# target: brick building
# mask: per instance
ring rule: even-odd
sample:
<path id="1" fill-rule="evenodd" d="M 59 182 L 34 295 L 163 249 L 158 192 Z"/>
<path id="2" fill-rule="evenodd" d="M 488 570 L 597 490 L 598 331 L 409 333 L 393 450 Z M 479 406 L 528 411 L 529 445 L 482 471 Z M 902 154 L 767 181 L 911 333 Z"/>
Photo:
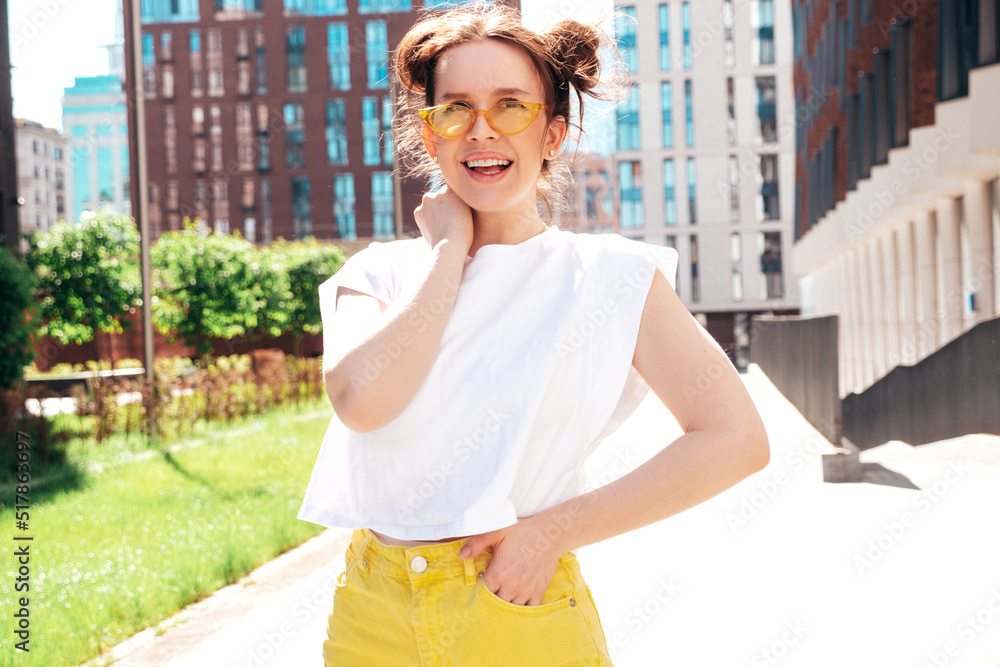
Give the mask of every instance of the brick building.
<path id="1" fill-rule="evenodd" d="M 247 239 L 267 243 L 279 237 L 350 241 L 367 238 L 392 238 L 417 229 L 411 215 L 423 191 L 420 183 L 396 178 L 391 127 L 393 86 L 386 67 L 391 51 L 417 18 L 412 0 L 150 0 L 142 2 L 142 77 L 146 111 L 146 138 L 149 154 L 149 218 L 154 235 L 180 228 L 183 217 L 198 218 L 209 227 L 225 232 L 240 231 Z M 126 53 L 131 53 L 130 35 L 126 35 Z M 425 2 L 426 7 L 456 3 Z"/>
<path id="2" fill-rule="evenodd" d="M 866 389 L 896 366 L 915 364 L 977 323 L 1000 314 L 1000 125 L 995 118 L 1000 107 L 1000 0 L 794 0 L 793 9 L 797 120 L 796 215 L 793 268 L 800 278 L 804 314 L 840 316 L 841 395 Z"/>

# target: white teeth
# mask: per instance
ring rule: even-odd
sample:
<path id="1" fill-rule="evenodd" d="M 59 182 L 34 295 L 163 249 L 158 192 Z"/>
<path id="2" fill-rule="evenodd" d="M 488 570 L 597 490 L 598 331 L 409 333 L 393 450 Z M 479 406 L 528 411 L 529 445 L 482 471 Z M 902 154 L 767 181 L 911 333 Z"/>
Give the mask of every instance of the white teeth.
<path id="1" fill-rule="evenodd" d="M 466 162 L 466 165 L 471 168 L 480 167 L 506 166 L 510 164 L 510 160 L 492 159 L 482 159 L 478 160 L 471 160 Z"/>

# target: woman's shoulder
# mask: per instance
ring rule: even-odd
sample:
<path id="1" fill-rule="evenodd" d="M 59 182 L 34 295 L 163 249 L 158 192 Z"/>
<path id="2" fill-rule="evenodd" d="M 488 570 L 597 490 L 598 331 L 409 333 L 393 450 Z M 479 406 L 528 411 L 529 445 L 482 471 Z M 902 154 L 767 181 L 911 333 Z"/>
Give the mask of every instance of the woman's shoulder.
<path id="1" fill-rule="evenodd" d="M 659 246 L 643 241 L 628 238 L 618 233 L 593 233 L 564 231 L 562 242 L 572 248 L 574 255 L 583 266 L 604 267 L 614 270 L 634 268 L 638 265 L 661 268 L 672 284 L 674 283 L 679 258 L 676 250 L 666 246 Z"/>

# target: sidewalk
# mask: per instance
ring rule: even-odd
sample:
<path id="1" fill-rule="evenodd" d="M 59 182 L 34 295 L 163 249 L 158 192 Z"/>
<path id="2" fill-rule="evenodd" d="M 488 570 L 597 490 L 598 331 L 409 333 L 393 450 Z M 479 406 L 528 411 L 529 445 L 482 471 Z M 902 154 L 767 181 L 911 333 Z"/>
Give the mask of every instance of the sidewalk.
<path id="1" fill-rule="evenodd" d="M 831 445 L 806 422 L 755 367 L 744 377 L 769 430 L 772 454 L 769 467 L 709 502 L 654 525 L 580 550 L 580 562 L 596 599 L 616 667 L 842 666 L 863 667 L 1000 667 L 1000 535 L 995 514 L 1000 505 L 1000 437 L 972 436 L 915 448 L 896 442 L 863 453 L 865 484 L 823 484 L 820 454 L 832 451 Z M 329 530 L 206 600 L 189 607 L 156 630 L 147 630 L 114 649 L 115 666 L 321 667 L 320 646 L 349 531 Z M 606 483 L 639 464 L 680 433 L 676 424 L 653 394 L 587 464 L 591 485 Z"/>

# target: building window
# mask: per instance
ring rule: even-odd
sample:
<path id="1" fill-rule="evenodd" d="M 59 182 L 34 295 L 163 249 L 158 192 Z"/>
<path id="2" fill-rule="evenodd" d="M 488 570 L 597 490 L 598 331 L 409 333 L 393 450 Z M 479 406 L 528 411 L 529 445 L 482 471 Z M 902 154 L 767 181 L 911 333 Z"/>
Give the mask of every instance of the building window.
<path id="1" fill-rule="evenodd" d="M 367 84 L 369 89 L 383 89 L 388 87 L 388 75 L 387 66 L 388 52 L 386 22 L 382 20 L 367 21 L 366 29 Z"/>
<path id="2" fill-rule="evenodd" d="M 192 29 L 189 33 L 189 49 L 192 54 L 199 53 L 201 52 L 201 38 L 200 31 L 196 29 Z"/>
<path id="3" fill-rule="evenodd" d="M 255 69 L 256 87 L 257 93 L 262 95 L 267 93 L 267 85 L 265 47 L 265 34 L 263 28 L 256 28 L 254 33 L 255 45 Z"/>
<path id="4" fill-rule="evenodd" d="M 228 180 L 220 178 L 212 182 L 213 213 L 214 213 L 213 229 L 217 232 L 224 234 L 229 234 L 229 222 L 230 212 L 228 196 Z"/>
<path id="5" fill-rule="evenodd" d="M 153 35 L 145 32 L 142 36 L 143 66 L 143 82 L 145 97 L 148 99 L 155 99 L 156 95 L 155 51 L 155 44 Z"/>
<path id="6" fill-rule="evenodd" d="M 669 17 L 669 4 L 660 4 L 658 8 L 659 13 L 660 69 L 668 72 L 671 68 L 671 63 L 669 31 L 670 24 Z"/>
<path id="7" fill-rule="evenodd" d="M 619 7 L 615 19 L 615 28 L 618 50 L 629 72 L 636 72 L 638 68 L 638 61 L 636 49 L 636 10 L 634 6 Z"/>
<path id="8" fill-rule="evenodd" d="M 237 94 L 243 97 L 249 96 L 252 92 L 253 78 L 253 73 L 251 67 L 251 63 L 247 60 L 241 60 L 237 62 Z"/>
<path id="9" fill-rule="evenodd" d="M 260 201 L 262 229 L 262 242 L 269 245 L 273 239 L 273 226 L 270 191 L 271 192 L 269 179 L 261 179 L 260 188 Z"/>
<path id="10" fill-rule="evenodd" d="M 222 97 L 224 93 L 223 61 L 221 37 L 221 31 L 216 29 L 206 31 L 207 44 L 208 94 L 209 97 Z"/>
<path id="11" fill-rule="evenodd" d="M 909 142 L 910 114 L 909 104 L 910 100 L 910 78 L 911 52 L 910 47 L 911 25 L 908 21 L 896 22 L 893 28 L 892 66 L 893 75 L 892 98 L 892 143 L 893 147 L 907 146 Z"/>
<path id="12" fill-rule="evenodd" d="M 625 104 L 621 110 L 617 120 L 618 150 L 638 150 L 641 145 L 639 123 L 639 105 L 640 101 L 638 85 L 633 85 Z"/>
<path id="13" fill-rule="evenodd" d="M 162 65 L 161 70 L 160 82 L 161 84 L 161 97 L 168 100 L 173 100 L 175 94 L 174 81 L 174 74 L 173 65 Z"/>
<path id="14" fill-rule="evenodd" d="M 891 142 L 892 121 L 891 114 L 892 84 L 892 55 L 890 50 L 881 48 L 875 56 L 875 125 L 874 164 L 885 164 L 888 160 L 888 155 Z"/>
<path id="15" fill-rule="evenodd" d="M 674 161 L 673 159 L 665 159 L 663 165 L 664 191 L 665 202 L 664 215 L 664 221 L 666 225 L 673 226 L 677 224 L 676 193 L 676 179 Z"/>
<path id="16" fill-rule="evenodd" d="M 689 157 L 686 164 L 687 170 L 688 208 L 689 224 L 697 224 L 697 176 L 695 159 Z"/>
<path id="17" fill-rule="evenodd" d="M 340 91 L 350 90 L 350 47 L 347 23 L 329 23 L 328 28 L 328 57 L 331 85 L 331 90 Z"/>
<path id="18" fill-rule="evenodd" d="M 734 147 L 737 143 L 737 129 L 735 109 L 735 100 L 734 79 L 728 76 L 727 81 L 727 134 L 729 145 Z"/>
<path id="19" fill-rule="evenodd" d="M 360 0 L 358 9 L 359 13 L 363 14 L 411 11 L 411 0 Z"/>
<path id="20" fill-rule="evenodd" d="M 179 186 L 177 181 L 168 181 L 166 184 L 164 206 L 169 211 L 177 211 L 180 209 L 179 194 Z"/>
<path id="21" fill-rule="evenodd" d="M 254 211 L 256 205 L 255 200 L 255 182 L 253 178 L 244 178 L 242 183 L 241 200 L 241 206 L 244 212 Z"/>
<path id="22" fill-rule="evenodd" d="M 304 15 L 311 16 L 347 15 L 347 0 L 284 0 L 284 16 L 291 16 Z"/>
<path id="23" fill-rule="evenodd" d="M 874 155 L 875 101 L 875 76 L 871 73 L 865 73 L 861 81 L 861 127 L 860 142 L 858 148 L 860 156 L 859 178 L 869 178 Z"/>
<path id="24" fill-rule="evenodd" d="M 172 34 L 169 32 L 163 32 L 160 36 L 160 50 L 161 60 L 166 61 L 173 61 Z"/>
<path id="25" fill-rule="evenodd" d="M 731 293 L 733 301 L 742 301 L 744 297 L 742 260 L 742 241 L 740 233 L 732 233 L 730 237 L 731 282 Z"/>
<path id="26" fill-rule="evenodd" d="M 196 138 L 193 143 L 192 148 L 192 168 L 195 173 L 202 176 L 207 170 L 207 141 L 203 138 Z"/>
<path id="27" fill-rule="evenodd" d="M 252 106 L 248 103 L 236 104 L 236 137 L 238 170 L 243 171 L 251 171 L 254 167 L 254 132 L 252 114 Z"/>
<path id="28" fill-rule="evenodd" d="M 849 96 L 847 108 L 848 113 L 847 128 L 848 134 L 846 146 L 847 150 L 847 191 L 855 190 L 859 177 L 860 167 L 860 152 L 859 143 L 861 139 L 861 113 L 860 96 L 857 92 Z"/>
<path id="29" fill-rule="evenodd" d="M 286 130 L 286 167 L 305 167 L 305 138 L 303 105 L 299 103 L 285 103 L 284 108 L 284 122 Z"/>
<path id="30" fill-rule="evenodd" d="M 334 174 L 334 215 L 338 232 L 338 238 L 352 240 L 356 238 L 355 197 L 354 176 L 350 173 Z"/>
<path id="31" fill-rule="evenodd" d="M 731 217 L 731 222 L 738 223 L 740 219 L 739 171 L 738 158 L 734 154 L 729 157 L 728 179 L 729 183 L 729 198 Z"/>
<path id="32" fill-rule="evenodd" d="M 305 34 L 303 26 L 288 26 L 286 30 L 287 83 L 287 92 L 307 92 L 307 78 L 305 54 Z"/>
<path id="33" fill-rule="evenodd" d="M 774 36 L 774 11 L 773 0 L 758 0 L 758 27 L 757 34 L 759 45 L 757 53 L 758 57 L 758 64 L 773 64 L 775 55 Z"/>
<path id="34" fill-rule="evenodd" d="M 198 4 L 198 0 L 144 0 L 141 4 L 141 23 L 146 24 L 154 23 L 197 22 L 200 18 Z"/>
<path id="35" fill-rule="evenodd" d="M 217 20 L 233 20 L 253 18 L 257 18 L 261 16 L 262 8 L 262 0 L 214 0 L 214 18 Z"/>
<path id="36" fill-rule="evenodd" d="M 383 164 L 390 166 L 394 164 L 394 142 L 391 127 L 393 116 L 393 111 L 392 98 L 388 96 L 383 97 L 382 112 L 382 131 L 381 136 L 383 144 Z"/>
<path id="37" fill-rule="evenodd" d="M 759 140 L 767 143 L 777 141 L 777 121 L 775 77 L 757 77 L 756 82 L 758 101 Z"/>
<path id="38" fill-rule="evenodd" d="M 783 298 L 783 287 L 781 245 L 781 232 L 764 232 L 758 234 L 758 243 L 761 253 L 761 269 L 760 300 L 775 299 Z"/>
<path id="39" fill-rule="evenodd" d="M 190 64 L 190 77 L 191 93 L 192 97 L 201 97 L 204 93 L 202 56 L 201 49 L 201 35 L 200 31 L 192 28 L 189 32 Z"/>
<path id="40" fill-rule="evenodd" d="M 395 207 L 393 189 L 392 172 L 379 171 L 372 173 L 371 179 L 372 189 L 373 233 L 376 238 L 390 238 L 395 235 L 394 214 Z"/>
<path id="41" fill-rule="evenodd" d="M 89 149 L 85 146 L 72 148 L 74 168 L 73 172 L 75 216 L 78 216 L 90 207 L 91 186 L 90 181 L 90 158 Z"/>
<path id="42" fill-rule="evenodd" d="M 976 65 L 978 60 L 977 39 L 979 35 L 978 16 L 974 15 L 977 2 L 973 0 L 950 0 L 952 1 L 939 3 L 938 20 L 938 100 L 945 100 L 968 95 L 969 70 Z"/>
<path id="43" fill-rule="evenodd" d="M 311 193 L 310 180 L 308 176 L 293 176 L 292 181 L 293 237 L 298 240 L 312 235 L 311 200 Z"/>
<path id="44" fill-rule="evenodd" d="M 689 238 L 690 250 L 690 265 L 691 287 L 691 300 L 695 302 L 700 300 L 699 260 L 699 251 L 697 235 L 692 234 Z"/>
<path id="45" fill-rule="evenodd" d="M 662 122 L 663 148 L 672 148 L 674 144 L 673 135 L 673 117 L 672 104 L 673 100 L 672 85 L 671 81 L 663 81 L 661 86 Z"/>
<path id="46" fill-rule="evenodd" d="M 722 19 L 725 39 L 724 46 L 724 61 L 725 67 L 730 68 L 735 66 L 734 22 L 733 5 L 732 0 L 724 0 L 722 10 Z"/>
<path id="47" fill-rule="evenodd" d="M 210 107 L 210 124 L 209 135 L 211 154 L 211 170 L 218 172 L 223 171 L 224 167 L 222 139 L 221 110 L 217 104 Z"/>
<path id="48" fill-rule="evenodd" d="M 682 41 L 683 69 L 690 69 L 693 64 L 693 57 L 691 39 L 691 11 L 690 2 L 682 2 Z"/>
<path id="49" fill-rule="evenodd" d="M 644 226 L 644 217 L 642 193 L 642 176 L 641 161 L 624 161 L 618 163 L 618 175 L 621 203 L 619 207 L 620 215 L 620 227 L 625 228 L 639 228 Z"/>
<path id="50" fill-rule="evenodd" d="M 381 162 L 380 133 L 381 133 L 380 111 L 377 97 L 365 97 L 362 104 L 363 114 L 362 128 L 363 132 L 364 164 L 368 166 L 377 165 Z"/>
<path id="51" fill-rule="evenodd" d="M 172 174 L 177 172 L 177 142 L 176 109 L 172 106 L 164 107 L 164 160 L 166 172 Z"/>
<path id="52" fill-rule="evenodd" d="M 205 132 L 205 125 L 204 108 L 201 106 L 193 106 L 191 112 L 191 132 L 193 136 L 204 136 Z"/>
<path id="53" fill-rule="evenodd" d="M 348 161 L 345 110 L 344 99 L 336 99 L 327 101 L 326 108 L 326 138 L 328 158 L 328 165 L 347 165 Z"/>
<path id="54" fill-rule="evenodd" d="M 779 200 L 779 188 L 778 155 L 774 154 L 759 155 L 760 163 L 761 184 L 760 195 L 760 203 L 758 211 L 758 220 L 776 220 L 780 219 Z"/>
<path id="55" fill-rule="evenodd" d="M 685 88 L 685 98 L 686 146 L 690 147 L 694 146 L 695 139 L 694 128 L 693 101 L 693 84 L 691 80 L 685 80 L 684 84 Z"/>

